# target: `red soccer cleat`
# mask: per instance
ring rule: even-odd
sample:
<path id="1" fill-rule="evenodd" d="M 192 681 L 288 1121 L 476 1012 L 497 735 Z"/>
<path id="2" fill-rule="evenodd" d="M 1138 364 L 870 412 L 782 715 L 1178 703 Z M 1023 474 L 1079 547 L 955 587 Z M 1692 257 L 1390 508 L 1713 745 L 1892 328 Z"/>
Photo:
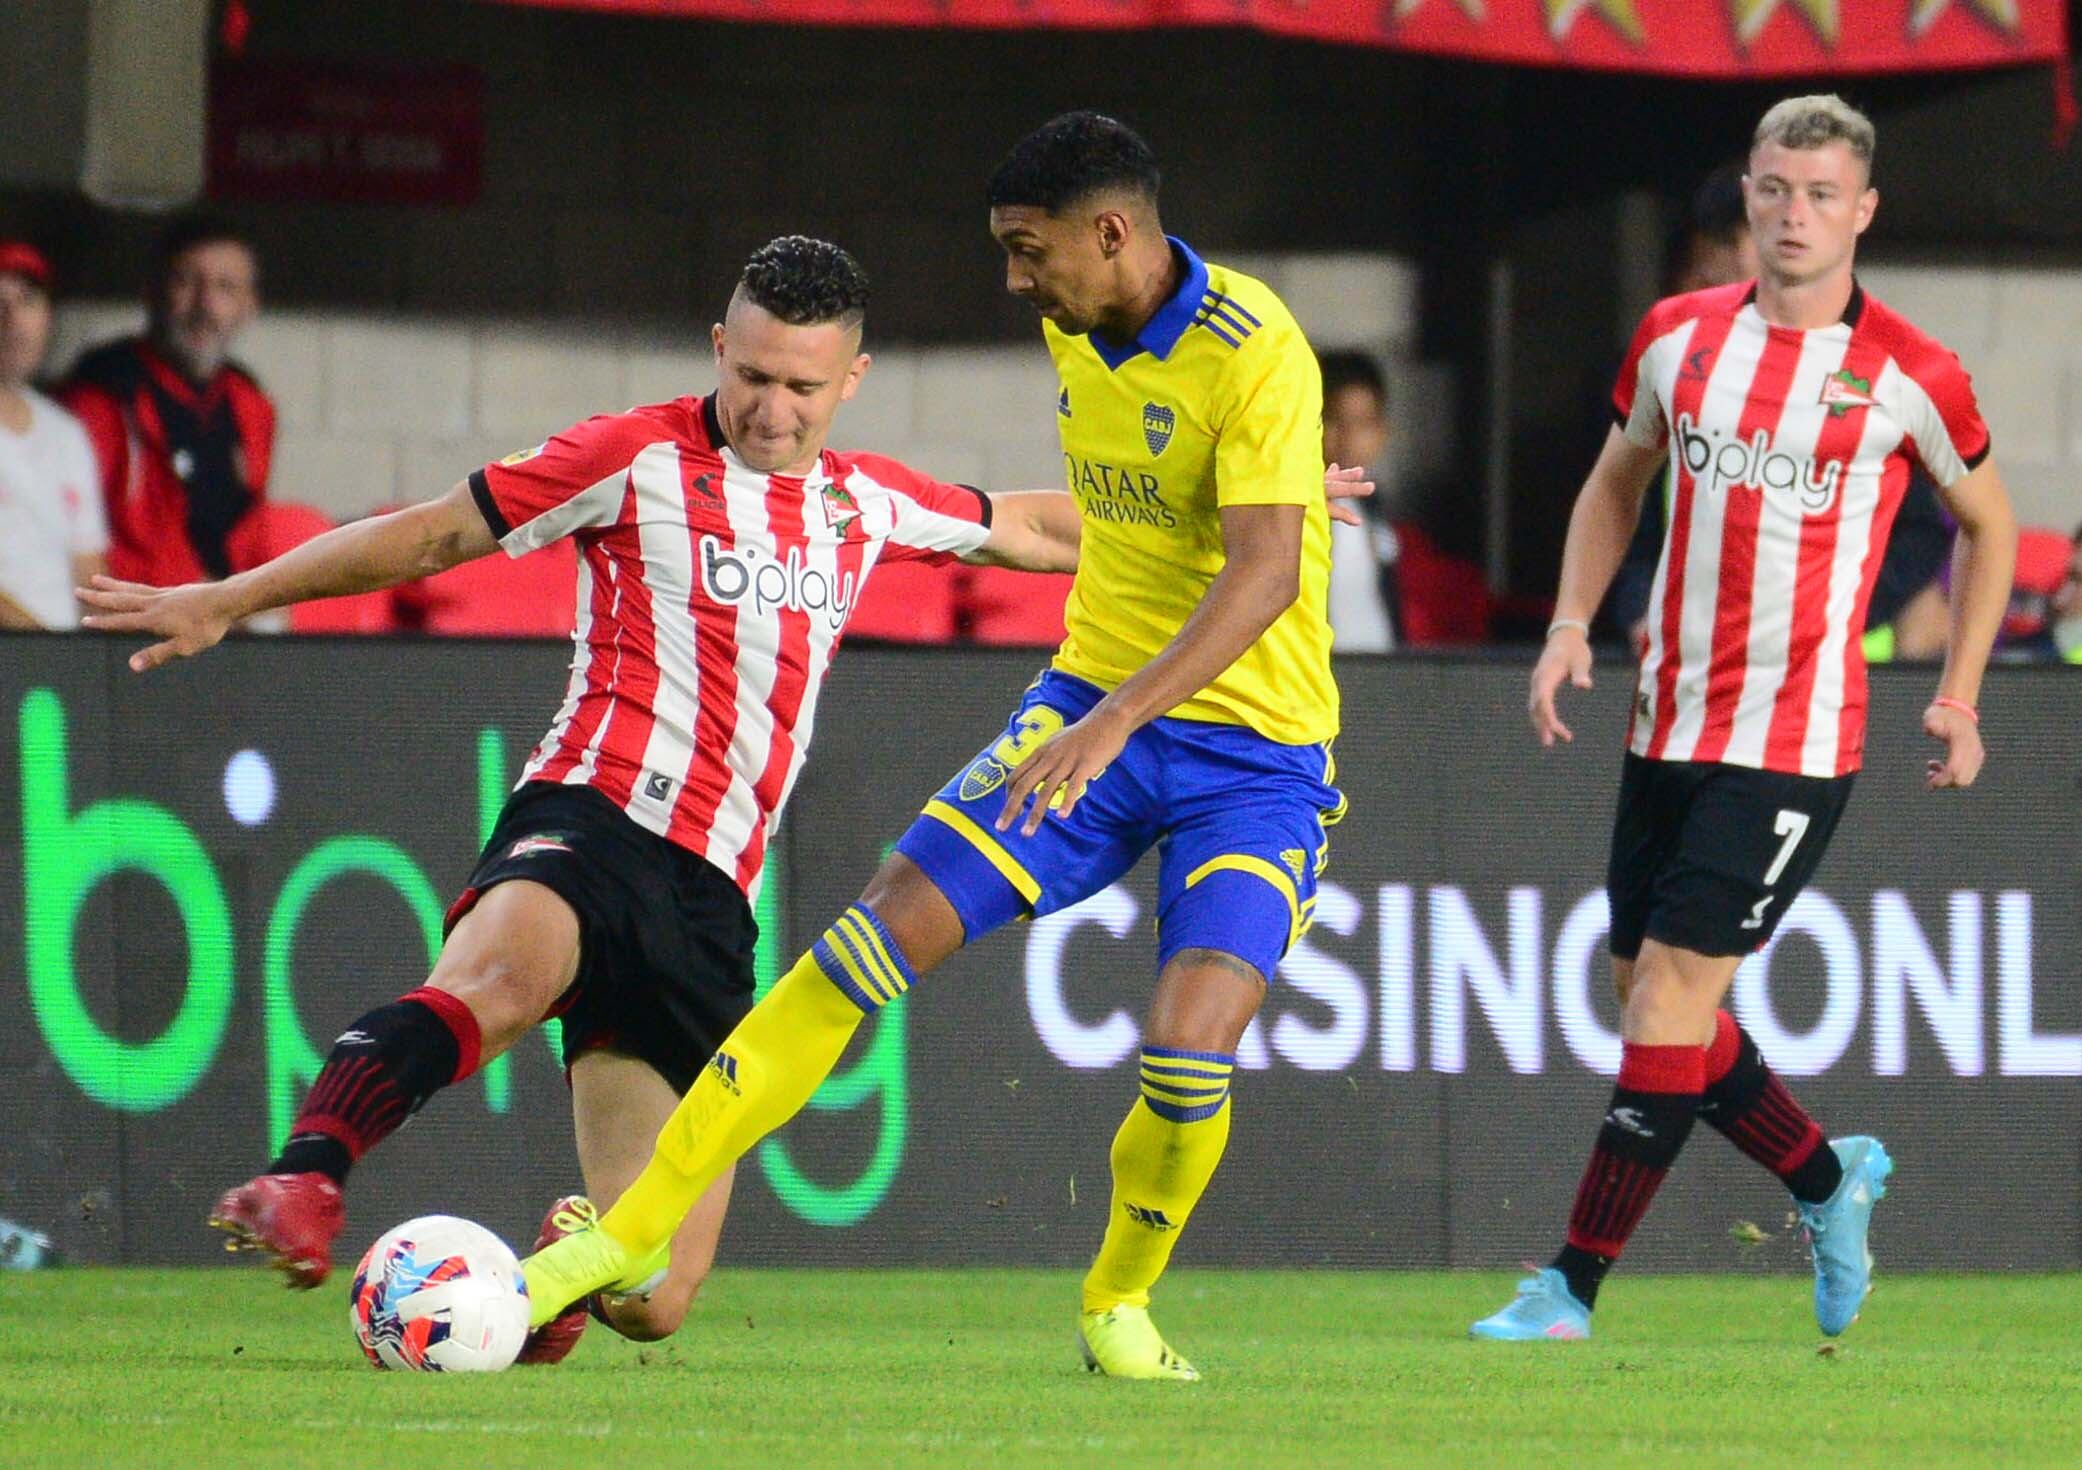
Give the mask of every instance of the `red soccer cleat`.
<path id="1" fill-rule="evenodd" d="M 344 1227 L 344 1199 L 339 1185 L 321 1173 L 261 1175 L 225 1193 L 214 1208 L 207 1223 L 233 1236 L 225 1245 L 228 1251 L 261 1250 L 269 1253 L 291 1289 L 309 1290 L 321 1284 L 331 1272 L 330 1246 Z"/>
<path id="2" fill-rule="evenodd" d="M 524 1365 L 548 1365 L 560 1362 L 572 1351 L 586 1328 L 591 1297 L 574 1304 L 554 1319 L 531 1332 L 516 1361 Z M 596 1218 L 595 1207 L 584 1196 L 572 1195 L 558 1199 L 548 1210 L 532 1250 L 537 1252 Z"/>

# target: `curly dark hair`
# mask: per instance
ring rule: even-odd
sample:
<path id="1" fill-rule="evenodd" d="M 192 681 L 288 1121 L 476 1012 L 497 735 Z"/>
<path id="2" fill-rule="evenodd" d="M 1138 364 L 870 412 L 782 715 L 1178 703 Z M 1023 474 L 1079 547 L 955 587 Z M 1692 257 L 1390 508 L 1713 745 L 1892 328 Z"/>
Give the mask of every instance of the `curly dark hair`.
<path id="1" fill-rule="evenodd" d="M 989 178 L 987 189 L 989 206 L 1034 206 L 1054 215 L 1100 191 L 1123 190 L 1155 205 L 1162 178 L 1153 152 L 1141 136 L 1122 122 L 1092 110 L 1070 112 L 1052 119 L 1018 142 Z"/>
<path id="2" fill-rule="evenodd" d="M 851 254 L 833 243 L 798 235 L 778 237 L 754 251 L 743 269 L 738 288 L 746 298 L 786 324 L 799 326 L 836 322 L 851 328 L 861 324 L 870 295 L 866 272 Z"/>

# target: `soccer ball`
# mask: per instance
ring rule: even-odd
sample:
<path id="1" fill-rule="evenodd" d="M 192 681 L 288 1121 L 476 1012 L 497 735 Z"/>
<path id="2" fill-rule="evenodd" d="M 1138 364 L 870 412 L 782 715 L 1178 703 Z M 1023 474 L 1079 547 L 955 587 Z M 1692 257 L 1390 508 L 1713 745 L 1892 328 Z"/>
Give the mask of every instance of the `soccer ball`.
<path id="1" fill-rule="evenodd" d="M 513 1252 L 490 1230 L 454 1216 L 434 1215 L 408 1221 L 379 1238 L 363 1257 L 352 1282 L 349 1314 L 361 1348 L 374 1368 L 431 1372 L 499 1371 L 513 1364 L 529 1332 L 529 1304 L 521 1269 Z"/>

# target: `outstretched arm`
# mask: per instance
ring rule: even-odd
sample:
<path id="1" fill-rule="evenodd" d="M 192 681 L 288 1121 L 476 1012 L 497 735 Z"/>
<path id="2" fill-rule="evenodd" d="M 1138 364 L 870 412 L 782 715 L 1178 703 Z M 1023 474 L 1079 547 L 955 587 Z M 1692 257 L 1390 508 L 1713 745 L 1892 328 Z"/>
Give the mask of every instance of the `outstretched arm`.
<path id="1" fill-rule="evenodd" d="M 1982 678 L 2011 596 L 2018 536 L 2010 501 L 1992 460 L 1986 460 L 1940 494 L 1961 527 L 1953 581 L 1951 637 L 1936 695 L 1923 716 L 1926 733 L 1946 743 L 1945 757 L 1928 762 L 1928 784 L 1931 789 L 1970 786 L 1986 758 L 1975 715 Z"/>
<path id="2" fill-rule="evenodd" d="M 1077 569 L 1081 532 L 1081 512 L 1070 494 L 1058 491 L 1027 491 L 992 494 L 992 534 L 982 547 L 962 559 L 972 564 L 998 565 L 1043 572 L 1073 572 Z M 1324 484 L 1328 513 L 1333 520 L 1354 525 L 1364 525 L 1364 514 L 1350 502 L 1372 495 L 1376 487 L 1364 467 L 1330 464 L 1325 471 Z"/>
<path id="3" fill-rule="evenodd" d="M 962 559 L 970 563 L 1002 566 L 1038 572 L 1073 572 L 1077 569 L 1082 517 L 1073 496 L 1066 491 L 1033 491 L 991 493 L 990 534 L 979 548 Z"/>
<path id="4" fill-rule="evenodd" d="M 1529 708 L 1532 724 L 1543 745 L 1574 738 L 1556 711 L 1555 696 L 1564 678 L 1580 688 L 1591 687 L 1588 627 L 1624 557 L 1639 518 L 1644 489 L 1665 460 L 1664 450 L 1641 448 L 1616 427 L 1609 431 L 1607 440 L 1575 503 L 1566 537 L 1553 623 L 1544 649 L 1532 675 Z"/>
<path id="5" fill-rule="evenodd" d="M 435 500 L 335 528 L 258 567 L 215 583 L 199 583 L 162 589 L 96 576 L 90 586 L 77 589 L 80 602 L 95 610 L 82 619 L 84 626 L 102 631 L 143 633 L 160 639 L 130 657 L 132 670 L 142 672 L 213 647 L 235 622 L 258 613 L 313 599 L 372 591 L 433 574 L 493 551 L 499 545 L 465 482 Z"/>

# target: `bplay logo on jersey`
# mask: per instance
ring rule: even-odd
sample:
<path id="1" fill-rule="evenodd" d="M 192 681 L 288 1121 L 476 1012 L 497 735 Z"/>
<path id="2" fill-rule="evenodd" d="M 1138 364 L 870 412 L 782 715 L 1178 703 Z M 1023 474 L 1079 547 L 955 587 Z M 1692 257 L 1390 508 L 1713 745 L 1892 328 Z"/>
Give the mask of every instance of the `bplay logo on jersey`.
<path id="1" fill-rule="evenodd" d="M 848 571 L 836 579 L 805 563 L 801 548 L 792 546 L 781 560 L 758 547 L 726 548 L 715 536 L 704 535 L 700 544 L 702 585 L 709 598 L 731 606 L 749 602 L 754 614 L 762 618 L 782 609 L 823 616 L 834 631 L 841 629 L 855 601 L 856 575 Z"/>
<path id="2" fill-rule="evenodd" d="M 1822 515 L 1835 503 L 1845 468 L 1839 460 L 1818 469 L 1813 461 L 1773 448 L 1770 434 L 1760 427 L 1747 442 L 1726 437 L 1717 429 L 1701 429 L 1689 415 L 1679 415 L 1676 423 L 1678 447 L 1684 466 L 1705 494 L 1747 488 L 1794 495 L 1803 514 Z"/>

